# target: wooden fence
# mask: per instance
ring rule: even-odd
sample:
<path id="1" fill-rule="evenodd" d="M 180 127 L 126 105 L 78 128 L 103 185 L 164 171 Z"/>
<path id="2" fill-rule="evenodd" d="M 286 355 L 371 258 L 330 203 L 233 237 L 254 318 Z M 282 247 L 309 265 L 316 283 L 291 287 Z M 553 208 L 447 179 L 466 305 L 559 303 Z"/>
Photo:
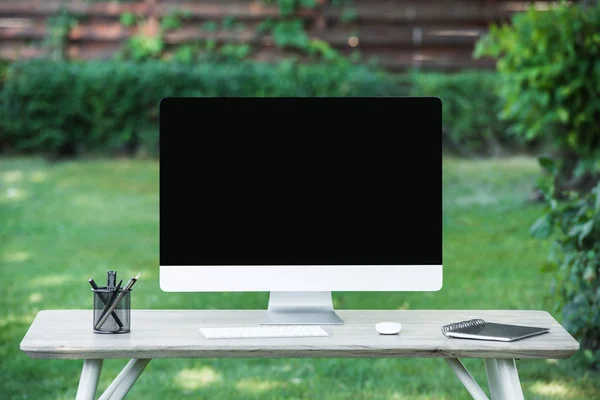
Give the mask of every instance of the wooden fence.
<path id="1" fill-rule="evenodd" d="M 49 19 L 64 9 L 78 21 L 66 34 L 65 51 L 68 57 L 78 59 L 108 58 L 114 55 L 139 28 L 124 26 L 120 20 L 123 13 L 131 13 L 152 20 L 167 15 L 175 10 L 185 10 L 187 16 L 182 22 L 182 26 L 166 33 L 163 38 L 167 48 L 194 41 L 211 39 L 217 43 L 232 41 L 251 44 L 250 58 L 261 60 L 276 60 L 292 52 L 278 47 L 270 35 L 261 33 L 256 29 L 261 20 L 281 18 L 278 6 L 261 0 L 215 0 L 193 1 L 159 0 L 104 2 L 89 0 L 0 0 L 0 59 L 32 58 L 44 55 L 44 44 L 50 34 Z M 506 21 L 513 13 L 524 10 L 530 3 L 543 10 L 553 3 L 548 1 L 464 0 L 457 1 L 433 0 L 354 0 L 348 5 L 341 6 L 333 4 L 333 0 L 321 0 L 315 9 L 302 9 L 298 13 L 305 21 L 306 30 L 310 37 L 322 39 L 344 54 L 357 50 L 365 60 L 373 58 L 390 70 L 398 71 L 417 66 L 428 69 L 451 70 L 466 68 L 491 68 L 495 60 L 474 60 L 471 55 L 476 41 L 489 27 L 490 23 Z M 201 28 L 206 21 L 221 21 L 225 19 L 240 21 L 236 29 L 218 29 L 210 31 Z"/>

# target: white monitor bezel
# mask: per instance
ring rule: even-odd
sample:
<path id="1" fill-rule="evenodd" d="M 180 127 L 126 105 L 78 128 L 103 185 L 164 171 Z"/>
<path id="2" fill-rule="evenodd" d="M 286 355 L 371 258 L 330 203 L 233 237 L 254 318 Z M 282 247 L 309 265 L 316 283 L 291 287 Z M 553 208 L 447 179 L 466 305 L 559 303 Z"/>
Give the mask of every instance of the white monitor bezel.
<path id="1" fill-rule="evenodd" d="M 442 288 L 443 278 L 442 265 L 329 265 L 243 266 L 161 266 L 159 279 L 161 290 L 167 292 L 222 292 L 323 291 L 438 291 Z"/>

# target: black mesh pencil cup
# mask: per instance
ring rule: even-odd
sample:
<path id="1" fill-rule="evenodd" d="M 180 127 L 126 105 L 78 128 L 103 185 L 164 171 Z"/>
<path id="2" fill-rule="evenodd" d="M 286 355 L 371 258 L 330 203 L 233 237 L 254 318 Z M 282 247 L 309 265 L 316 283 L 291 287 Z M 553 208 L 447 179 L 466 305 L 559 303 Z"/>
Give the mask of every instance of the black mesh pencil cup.
<path id="1" fill-rule="evenodd" d="M 91 289 L 94 293 L 93 326 L 93 332 L 111 334 L 130 333 L 131 306 L 131 289 L 127 290 L 121 289 L 118 292 L 114 290 L 110 290 L 106 288 Z"/>

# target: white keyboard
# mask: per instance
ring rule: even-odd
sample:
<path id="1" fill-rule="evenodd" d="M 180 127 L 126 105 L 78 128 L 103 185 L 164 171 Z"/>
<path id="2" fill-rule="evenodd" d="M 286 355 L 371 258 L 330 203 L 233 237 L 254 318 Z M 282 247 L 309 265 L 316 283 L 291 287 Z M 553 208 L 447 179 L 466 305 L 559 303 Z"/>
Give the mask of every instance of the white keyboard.
<path id="1" fill-rule="evenodd" d="M 319 326 L 309 325 L 268 325 L 270 326 L 247 327 L 228 327 L 206 328 L 200 328 L 199 333 L 206 339 L 228 339 L 251 338 L 273 338 L 296 337 L 321 337 L 330 335 L 324 329 Z"/>

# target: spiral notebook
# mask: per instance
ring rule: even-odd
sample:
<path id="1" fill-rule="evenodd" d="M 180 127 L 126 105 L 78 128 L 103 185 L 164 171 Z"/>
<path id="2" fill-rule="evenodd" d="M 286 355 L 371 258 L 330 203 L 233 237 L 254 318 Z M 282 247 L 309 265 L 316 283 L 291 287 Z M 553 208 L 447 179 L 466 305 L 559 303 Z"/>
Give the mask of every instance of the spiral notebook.
<path id="1" fill-rule="evenodd" d="M 482 319 L 473 319 L 442 326 L 442 333 L 448 337 L 470 339 L 500 341 L 507 342 L 518 340 L 537 335 L 548 333 L 551 329 L 536 327 L 515 325 L 487 322 Z"/>

